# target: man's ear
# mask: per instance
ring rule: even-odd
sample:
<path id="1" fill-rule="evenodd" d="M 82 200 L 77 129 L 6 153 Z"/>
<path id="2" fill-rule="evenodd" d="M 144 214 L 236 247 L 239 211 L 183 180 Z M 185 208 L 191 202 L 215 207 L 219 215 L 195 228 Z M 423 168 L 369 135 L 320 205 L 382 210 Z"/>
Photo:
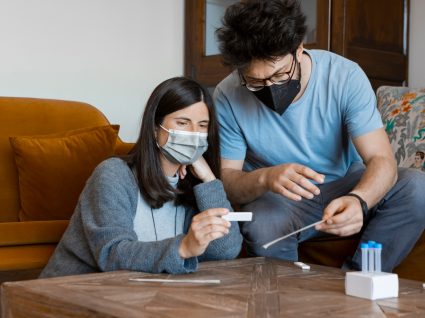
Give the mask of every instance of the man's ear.
<path id="1" fill-rule="evenodd" d="M 301 62 L 303 50 L 304 50 L 303 43 L 301 43 L 298 47 L 296 51 L 296 56 L 298 61 Z"/>

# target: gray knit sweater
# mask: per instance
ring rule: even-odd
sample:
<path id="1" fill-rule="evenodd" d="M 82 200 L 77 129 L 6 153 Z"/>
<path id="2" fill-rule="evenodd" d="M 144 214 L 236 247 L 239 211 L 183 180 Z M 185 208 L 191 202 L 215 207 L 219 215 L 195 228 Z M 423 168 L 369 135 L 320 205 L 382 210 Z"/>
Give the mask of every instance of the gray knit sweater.
<path id="1" fill-rule="evenodd" d="M 55 251 L 40 276 L 45 277 L 61 276 L 113 270 L 130 270 L 157 273 L 165 272 L 173 274 L 189 273 L 197 269 L 198 261 L 229 259 L 237 257 L 241 247 L 242 239 L 237 222 L 232 222 L 229 234 L 210 243 L 204 254 L 184 260 L 179 255 L 178 250 L 181 240 L 187 232 L 193 216 L 197 211 L 186 209 L 184 233 L 172 238 L 159 241 L 145 242 L 138 241 L 137 236 L 134 231 L 133 220 L 136 212 L 139 189 L 135 178 L 131 170 L 123 160 L 116 158 L 112 158 L 103 162 L 97 167 L 88 181 L 82 193 L 69 225 Z M 210 208 L 222 207 L 232 209 L 227 199 L 221 181 L 215 180 L 207 183 L 202 183 L 194 187 L 194 191 L 199 211 L 203 211 Z"/>

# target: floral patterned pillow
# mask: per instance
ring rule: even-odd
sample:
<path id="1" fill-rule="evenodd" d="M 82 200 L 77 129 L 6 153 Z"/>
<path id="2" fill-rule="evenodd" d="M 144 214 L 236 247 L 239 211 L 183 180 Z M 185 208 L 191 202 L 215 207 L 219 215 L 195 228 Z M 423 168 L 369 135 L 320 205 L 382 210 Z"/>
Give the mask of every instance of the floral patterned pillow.
<path id="1" fill-rule="evenodd" d="M 378 108 L 381 113 L 384 126 L 387 133 L 399 167 L 407 167 L 416 168 L 425 171 L 425 102 L 425 88 L 421 89 L 413 89 L 406 87 L 399 87 L 383 86 L 378 88 L 377 93 L 377 98 Z"/>

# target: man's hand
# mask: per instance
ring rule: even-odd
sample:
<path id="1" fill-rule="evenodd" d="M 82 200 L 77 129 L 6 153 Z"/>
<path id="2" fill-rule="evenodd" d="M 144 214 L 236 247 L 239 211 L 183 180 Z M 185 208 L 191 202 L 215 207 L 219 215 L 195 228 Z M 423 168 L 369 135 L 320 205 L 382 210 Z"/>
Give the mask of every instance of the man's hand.
<path id="1" fill-rule="evenodd" d="M 327 221 L 316 226 L 316 230 L 340 236 L 349 236 L 358 233 L 361 229 L 363 225 L 363 214 L 361 205 L 357 198 L 349 196 L 344 196 L 334 200 L 325 208 L 323 218 L 328 220 Z"/>
<path id="2" fill-rule="evenodd" d="M 210 242 L 214 240 L 222 237 L 229 233 L 229 230 L 231 223 L 220 216 L 224 215 L 228 213 L 228 209 L 222 208 L 214 208 L 202 212 L 194 216 L 188 232 L 181 242 L 179 249 L 180 256 L 185 259 L 188 258 L 198 256 L 204 253 Z"/>
<path id="3" fill-rule="evenodd" d="M 263 181 L 268 189 L 269 190 L 282 195 L 288 198 L 299 202 L 302 198 L 311 199 L 316 195 L 320 194 L 320 189 L 309 180 L 313 180 L 319 183 L 323 183 L 325 176 L 316 172 L 308 167 L 298 164 L 293 163 L 289 164 L 284 164 L 268 168 L 265 170 Z"/>

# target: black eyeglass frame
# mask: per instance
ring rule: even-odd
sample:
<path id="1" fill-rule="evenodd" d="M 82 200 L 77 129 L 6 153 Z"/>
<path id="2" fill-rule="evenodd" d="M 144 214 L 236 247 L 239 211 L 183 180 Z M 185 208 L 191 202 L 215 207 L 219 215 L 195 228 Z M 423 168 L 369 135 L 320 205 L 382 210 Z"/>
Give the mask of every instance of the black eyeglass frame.
<path id="1" fill-rule="evenodd" d="M 272 79 L 275 76 L 273 75 L 270 77 L 263 79 L 258 80 L 263 82 L 263 86 L 250 86 L 250 85 L 245 79 L 240 69 L 238 69 L 238 72 L 242 86 L 245 86 L 248 90 L 253 91 L 258 91 L 262 89 L 268 85 L 266 85 L 267 81 L 268 81 L 275 85 L 282 85 L 289 84 L 289 83 L 292 79 L 295 73 L 296 67 L 299 63 L 296 57 L 295 53 L 291 53 L 293 57 L 290 70 L 289 71 L 284 73 L 284 74 L 288 74 L 289 77 L 287 79 L 280 81 L 276 81 Z"/>

